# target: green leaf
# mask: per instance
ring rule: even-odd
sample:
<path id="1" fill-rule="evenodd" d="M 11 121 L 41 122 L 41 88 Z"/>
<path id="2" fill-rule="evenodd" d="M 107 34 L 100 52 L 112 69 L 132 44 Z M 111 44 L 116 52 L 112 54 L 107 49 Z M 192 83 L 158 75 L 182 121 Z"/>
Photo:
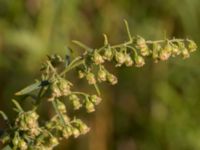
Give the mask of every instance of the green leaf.
<path id="1" fill-rule="evenodd" d="M 40 88 L 41 84 L 40 82 L 37 82 L 33 84 L 28 86 L 25 88 L 14 94 L 16 95 L 20 96 L 18 95 L 24 95 L 29 93 L 39 88 Z"/>
<path id="2" fill-rule="evenodd" d="M 2 116 L 4 120 L 8 120 L 8 118 L 6 114 L 2 111 L 0 111 L 0 115 Z"/>
<path id="3" fill-rule="evenodd" d="M 86 50 L 87 51 L 91 52 L 92 50 L 93 49 L 89 47 L 79 41 L 73 40 L 72 42 L 82 48 Z"/>
<path id="4" fill-rule="evenodd" d="M 24 111 L 20 105 L 16 100 L 12 99 L 12 101 L 16 107 L 17 108 L 13 110 L 16 110 L 18 112 L 23 112 Z"/>
<path id="5" fill-rule="evenodd" d="M 1 150 L 12 150 L 12 148 L 8 145 L 6 146 Z"/>

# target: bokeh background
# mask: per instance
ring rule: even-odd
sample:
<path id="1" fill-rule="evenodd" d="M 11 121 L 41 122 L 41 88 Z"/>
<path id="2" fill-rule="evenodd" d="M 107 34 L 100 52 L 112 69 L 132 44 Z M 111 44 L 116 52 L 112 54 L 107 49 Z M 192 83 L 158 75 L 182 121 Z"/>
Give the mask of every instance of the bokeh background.
<path id="1" fill-rule="evenodd" d="M 66 46 L 70 45 L 70 41 L 74 39 L 79 40 L 92 47 L 100 47 L 103 43 L 102 33 L 106 33 L 109 37 L 109 41 L 113 44 L 125 41 L 127 37 L 122 19 L 127 19 L 130 25 L 132 34 L 138 34 L 148 39 L 163 39 L 164 36 L 171 37 L 185 38 L 189 37 L 196 41 L 199 46 L 200 39 L 200 0 L 0 0 L 0 109 L 5 111 L 11 118 L 14 114 L 12 110 L 11 99 L 16 91 L 33 82 L 35 78 L 39 77 L 39 71 L 42 61 L 46 59 L 46 55 L 56 53 L 65 55 L 66 51 Z M 199 50 L 188 59 L 183 61 L 181 58 L 171 59 L 167 62 L 162 62 L 155 64 L 149 60 L 147 65 L 142 68 L 128 68 L 114 69 L 110 68 L 119 78 L 119 84 L 113 87 L 108 85 L 101 85 L 104 100 L 93 115 L 83 112 L 76 114 L 89 124 L 92 129 L 90 133 L 77 139 L 71 138 L 60 145 L 56 150 L 169 150 L 200 150 L 200 57 Z M 85 84 L 80 84 L 80 89 L 85 88 L 91 89 Z M 1 128 L 5 125 L 1 118 L 0 123 Z M 43 107 L 48 111 L 48 107 Z M 79 53 L 79 49 L 75 50 Z"/>

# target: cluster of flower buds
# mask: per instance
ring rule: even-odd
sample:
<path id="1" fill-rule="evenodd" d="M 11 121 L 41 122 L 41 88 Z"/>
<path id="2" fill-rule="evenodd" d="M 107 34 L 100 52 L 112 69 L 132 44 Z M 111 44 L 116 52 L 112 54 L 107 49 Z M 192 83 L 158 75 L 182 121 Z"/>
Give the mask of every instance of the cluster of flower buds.
<path id="1" fill-rule="evenodd" d="M 69 96 L 67 95 L 71 94 L 71 89 L 72 83 L 62 78 L 58 78 L 57 80 L 53 82 L 50 88 L 48 100 L 51 101 L 52 101 L 59 97 L 64 96 Z"/>
<path id="2" fill-rule="evenodd" d="M 85 102 L 85 107 L 88 113 L 94 112 L 95 110 L 95 106 L 99 104 L 101 101 L 102 100 L 101 97 L 100 97 L 96 95 L 90 95 L 92 96 L 87 96 Z"/>
<path id="3" fill-rule="evenodd" d="M 168 60 L 171 56 L 173 57 L 177 56 L 181 54 L 183 58 L 187 58 L 190 56 L 190 52 L 194 52 L 197 48 L 197 46 L 195 42 L 191 40 L 186 39 L 186 40 L 175 39 L 169 40 L 151 41 L 147 41 L 143 38 L 139 36 L 136 39 L 136 46 L 137 50 L 139 50 L 141 55 L 138 60 L 138 58 L 137 57 L 136 61 L 141 62 L 141 65 L 137 65 L 137 63 L 136 62 L 136 66 L 143 66 L 144 64 L 144 60 L 141 56 L 149 56 L 151 54 L 155 62 L 158 62 L 158 60 L 164 61 Z M 139 59 L 140 61 L 138 61 Z"/>
<path id="4" fill-rule="evenodd" d="M 117 77 L 107 71 L 104 67 L 105 66 L 100 66 L 100 67 L 97 74 L 98 81 L 101 82 L 107 81 L 111 84 L 113 85 L 117 83 L 118 81 Z"/>
<path id="5" fill-rule="evenodd" d="M 95 95 L 90 95 L 82 93 L 82 95 L 84 98 L 82 99 L 82 103 L 80 102 L 81 100 L 77 94 L 72 94 L 69 96 L 69 100 L 70 100 L 73 106 L 74 110 L 78 110 L 79 109 L 83 106 L 86 108 L 87 112 L 90 112 L 88 113 L 95 111 L 95 106 L 99 104 L 100 103 L 102 99 L 99 96 Z"/>
<path id="6" fill-rule="evenodd" d="M 80 98 L 75 94 L 71 94 L 69 97 L 69 100 L 72 102 L 74 110 L 78 110 L 79 109 L 83 106 L 82 105 L 80 102 Z"/>
<path id="7" fill-rule="evenodd" d="M 19 130 L 24 131 L 30 136 L 33 137 L 37 136 L 40 132 L 39 126 L 38 123 L 38 117 L 39 117 L 37 113 L 34 111 L 30 111 L 26 112 L 21 112 L 18 116 L 18 117 L 15 122 L 15 126 L 18 126 L 19 128 Z"/>

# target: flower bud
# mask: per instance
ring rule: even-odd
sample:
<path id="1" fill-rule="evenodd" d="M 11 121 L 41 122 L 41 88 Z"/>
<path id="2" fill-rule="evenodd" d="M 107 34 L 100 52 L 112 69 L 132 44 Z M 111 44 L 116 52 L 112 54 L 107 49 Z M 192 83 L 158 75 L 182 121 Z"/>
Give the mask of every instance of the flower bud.
<path id="1" fill-rule="evenodd" d="M 148 56 L 150 53 L 149 49 L 147 45 L 143 46 L 145 47 L 140 48 L 140 54 L 143 56 Z"/>
<path id="2" fill-rule="evenodd" d="M 146 47 L 146 43 L 145 39 L 139 36 L 138 35 L 136 43 L 138 48 L 140 49 Z"/>
<path id="3" fill-rule="evenodd" d="M 90 100 L 96 105 L 97 105 L 102 101 L 101 97 L 99 97 L 96 95 L 92 95 L 91 97 L 90 95 Z"/>
<path id="4" fill-rule="evenodd" d="M 196 51 L 197 47 L 196 43 L 195 42 L 190 40 L 188 46 L 188 48 L 189 52 L 193 52 Z"/>
<path id="5" fill-rule="evenodd" d="M 90 72 L 88 74 L 87 72 L 86 78 L 89 84 L 96 84 L 96 80 L 94 74 Z"/>
<path id="6" fill-rule="evenodd" d="M 85 106 L 88 113 L 94 112 L 95 110 L 94 104 L 90 101 L 88 100 L 86 100 L 86 102 Z"/>
<path id="7" fill-rule="evenodd" d="M 188 58 L 190 56 L 189 51 L 185 48 L 183 48 L 182 51 L 182 55 L 184 59 Z"/>
<path id="8" fill-rule="evenodd" d="M 108 81 L 112 84 L 112 85 L 117 84 L 118 80 L 117 77 L 112 74 L 108 73 L 107 76 Z"/>
<path id="9" fill-rule="evenodd" d="M 81 105 L 80 100 L 78 96 L 74 94 L 72 94 L 71 96 L 70 94 L 69 100 L 72 101 L 72 104 L 75 110 L 78 110 L 81 106 L 82 108 L 82 103 Z"/>
<path id="10" fill-rule="evenodd" d="M 55 137 L 51 137 L 49 140 L 49 144 L 54 147 L 58 145 L 59 143 L 57 138 Z"/>
<path id="11" fill-rule="evenodd" d="M 75 139 L 76 138 L 79 136 L 80 136 L 81 133 L 80 132 L 77 128 L 72 128 L 72 132 Z"/>
<path id="12" fill-rule="evenodd" d="M 62 130 L 62 136 L 66 139 L 68 139 L 70 135 L 71 136 L 73 133 L 72 128 L 68 126 L 66 127 Z"/>
<path id="13" fill-rule="evenodd" d="M 164 61 L 168 59 L 169 59 L 170 55 L 171 55 L 172 49 L 171 45 L 168 43 L 167 43 L 163 49 L 163 51 L 162 49 L 159 56 L 160 60 Z"/>
<path id="14" fill-rule="evenodd" d="M 81 70 L 79 70 L 78 73 L 80 79 L 84 78 L 85 77 L 85 73 Z"/>
<path id="15" fill-rule="evenodd" d="M 73 106 L 75 110 L 77 110 L 81 108 L 82 106 L 82 105 L 79 100 L 74 100 L 73 102 Z"/>
<path id="16" fill-rule="evenodd" d="M 28 148 L 27 144 L 24 140 L 20 139 L 18 145 L 18 146 L 20 149 L 21 150 L 27 150 Z"/>
<path id="17" fill-rule="evenodd" d="M 144 59 L 143 58 L 143 57 L 136 55 L 135 58 L 135 66 L 138 67 L 142 67 L 145 63 Z"/>
<path id="18" fill-rule="evenodd" d="M 104 60 L 102 56 L 95 50 L 94 54 L 92 60 L 93 58 L 94 63 L 97 65 L 104 63 Z"/>
<path id="19" fill-rule="evenodd" d="M 53 97 L 60 97 L 62 95 L 61 92 L 56 83 L 53 83 L 52 87 L 52 91 Z"/>
<path id="20" fill-rule="evenodd" d="M 168 59 L 169 59 L 169 58 L 171 54 L 168 52 L 163 50 L 161 51 L 159 56 L 160 60 L 164 61 Z"/>
<path id="21" fill-rule="evenodd" d="M 113 57 L 113 55 L 114 55 L 112 50 L 109 46 L 106 50 L 105 48 L 104 55 L 104 59 L 109 60 L 107 61 L 111 61 Z"/>
<path id="22" fill-rule="evenodd" d="M 173 57 L 180 54 L 181 53 L 179 47 L 177 45 L 173 44 L 172 47 L 172 55 Z"/>
<path id="23" fill-rule="evenodd" d="M 101 81 L 106 81 L 106 72 L 104 68 L 100 68 L 98 72 L 98 80 Z"/>
<path id="24" fill-rule="evenodd" d="M 66 113 L 67 112 L 65 104 L 60 101 L 57 101 L 57 106 L 58 110 L 62 113 Z"/>
<path id="25" fill-rule="evenodd" d="M 126 54 L 125 57 L 125 64 L 128 68 L 129 67 L 133 65 L 133 61 L 130 55 L 128 54 Z"/>
<path id="26" fill-rule="evenodd" d="M 84 123 L 81 121 L 79 124 L 79 129 L 81 133 L 81 134 L 85 134 L 89 132 L 90 128 Z"/>
<path id="27" fill-rule="evenodd" d="M 116 52 L 115 54 L 115 58 L 118 64 L 118 66 L 121 66 L 125 61 L 125 55 L 121 52 Z"/>

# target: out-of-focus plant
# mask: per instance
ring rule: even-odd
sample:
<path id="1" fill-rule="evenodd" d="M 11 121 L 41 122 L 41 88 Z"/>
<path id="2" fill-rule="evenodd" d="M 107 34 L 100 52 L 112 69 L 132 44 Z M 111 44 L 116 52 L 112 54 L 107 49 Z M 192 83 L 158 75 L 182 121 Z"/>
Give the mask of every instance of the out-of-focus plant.
<path id="1" fill-rule="evenodd" d="M 17 115 L 14 121 L 10 121 L 4 112 L 0 112 L 8 126 L 1 138 L 1 140 L 5 145 L 4 150 L 8 150 L 12 149 L 17 150 L 25 150 L 30 149 L 43 150 L 52 149 L 59 144 L 60 140 L 67 139 L 71 136 L 76 137 L 87 133 L 90 129 L 82 120 L 75 117 L 71 118 L 68 116 L 66 105 L 63 100 L 67 99 L 71 104 L 74 111 L 83 108 L 89 113 L 94 112 L 96 106 L 102 101 L 100 91 L 98 84 L 102 82 L 107 82 L 114 86 L 118 81 L 117 77 L 108 71 L 105 66 L 105 62 L 110 62 L 115 64 L 115 67 L 119 67 L 124 65 L 128 67 L 142 67 L 145 63 L 145 57 L 151 57 L 155 62 L 168 60 L 171 56 L 174 57 L 180 55 L 184 58 L 188 58 L 190 56 L 190 52 L 194 52 L 197 48 L 195 42 L 189 39 L 167 39 L 154 41 L 146 40 L 140 36 L 131 36 L 127 22 L 125 22 L 129 40 L 117 45 L 110 45 L 107 37 L 104 33 L 104 44 L 102 47 L 94 49 L 89 47 L 78 41 L 73 41 L 73 43 L 79 46 L 86 51 L 80 56 L 75 57 L 67 56 L 64 58 L 58 55 L 49 56 L 46 62 L 42 65 L 41 70 L 42 74 L 40 79 L 39 79 L 33 84 L 23 89 L 16 93 L 17 96 L 23 96 L 25 99 L 29 97 L 33 99 L 35 102 L 31 110 L 25 111 L 20 105 L 17 100 L 12 100 L 15 106 L 13 110 L 17 112 Z M 96 94 L 90 94 L 73 89 L 73 84 L 67 78 L 67 73 L 75 68 L 80 79 L 85 78 L 88 82 L 88 84 L 93 86 L 96 91 Z M 39 120 L 40 115 L 37 112 L 38 107 L 42 100 L 52 104 L 52 108 L 55 110 L 55 114 L 48 120 L 44 121 Z"/>

